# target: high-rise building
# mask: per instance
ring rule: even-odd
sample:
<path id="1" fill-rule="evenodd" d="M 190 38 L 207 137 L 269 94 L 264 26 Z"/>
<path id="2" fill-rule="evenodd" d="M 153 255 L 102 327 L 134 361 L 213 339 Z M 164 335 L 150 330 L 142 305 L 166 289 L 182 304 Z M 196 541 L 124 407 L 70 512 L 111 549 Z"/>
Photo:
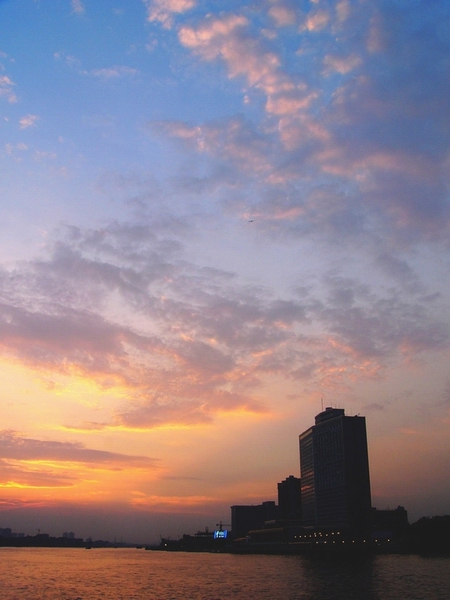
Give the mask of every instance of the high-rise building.
<path id="1" fill-rule="evenodd" d="M 319 528 L 345 529 L 360 532 L 368 531 L 370 527 L 371 509 L 371 500 L 367 440 L 365 418 L 360 416 L 346 416 L 344 409 L 327 407 L 325 411 L 318 414 L 315 419 L 315 424 L 299 436 L 300 448 L 302 518 L 303 525 Z"/>
<path id="2" fill-rule="evenodd" d="M 301 520 L 301 479 L 291 475 L 277 484 L 278 494 L 279 518 L 285 521 Z"/>

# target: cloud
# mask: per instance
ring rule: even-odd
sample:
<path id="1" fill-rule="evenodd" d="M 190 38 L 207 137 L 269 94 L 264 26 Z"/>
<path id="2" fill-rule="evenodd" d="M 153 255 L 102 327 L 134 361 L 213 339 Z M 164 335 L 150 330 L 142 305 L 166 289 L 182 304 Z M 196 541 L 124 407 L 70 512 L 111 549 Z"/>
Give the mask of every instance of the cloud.
<path id="1" fill-rule="evenodd" d="M 81 0 L 71 0 L 72 12 L 76 14 L 84 14 L 85 12 L 85 8 Z"/>
<path id="2" fill-rule="evenodd" d="M 337 343 L 344 349 L 361 358 L 372 359 L 378 357 L 385 361 L 394 355 L 406 358 L 416 355 L 425 350 L 448 348 L 450 337 L 450 329 L 446 324 L 435 321 L 422 305 L 403 302 L 393 296 L 386 298 L 376 297 L 371 289 L 354 281 L 333 276 L 327 280 L 329 293 L 327 306 L 318 306 L 318 318 L 328 324 L 329 332 L 336 336 Z"/>
<path id="3" fill-rule="evenodd" d="M 152 343 L 148 338 L 144 343 L 144 338 L 138 340 L 131 332 L 109 324 L 95 315 L 84 312 L 63 309 L 60 314 L 53 315 L 42 312 L 34 312 L 8 305 L 1 305 L 0 313 L 1 346 L 25 361 L 31 366 L 66 371 L 65 363 L 76 366 L 82 371 L 96 373 L 107 381 L 109 376 L 126 377 L 120 366 L 124 342 L 133 342 L 148 344 Z M 115 365 L 111 368 L 114 361 Z"/>
<path id="4" fill-rule="evenodd" d="M 399 284 L 403 284 L 405 288 L 412 292 L 417 292 L 421 290 L 422 286 L 417 275 L 408 263 L 407 261 L 388 252 L 380 252 L 376 258 L 376 263 L 390 276 Z"/>
<path id="5" fill-rule="evenodd" d="M 69 424 L 62 425 L 63 430 L 64 429 L 82 432 L 99 431 L 106 430 L 109 426 L 109 424 L 105 422 L 91 422 L 85 421 L 77 425 L 73 425 Z"/>
<path id="6" fill-rule="evenodd" d="M 68 55 L 63 51 L 53 53 L 55 60 L 63 60 L 67 66 L 76 71 L 81 75 L 94 77 L 105 81 L 119 79 L 126 77 L 134 77 L 139 74 L 139 70 L 135 68 L 124 65 L 113 65 L 113 66 L 87 70 L 83 69 L 81 60 L 72 55 Z"/>
<path id="7" fill-rule="evenodd" d="M 221 413 L 237 412 L 263 415 L 268 414 L 267 408 L 257 400 L 251 397 L 229 392 L 199 383 L 189 382 L 183 386 L 179 380 L 175 382 L 169 381 L 165 395 L 162 389 L 160 395 L 153 398 L 145 398 L 140 402 L 134 404 L 117 413 L 114 420 L 114 424 L 133 429 L 150 429 L 166 425 L 177 426 L 194 426 L 212 424 L 216 416 Z M 178 398 L 176 394 L 178 390 Z"/>
<path id="8" fill-rule="evenodd" d="M 8 102 L 12 104 L 17 102 L 18 99 L 13 89 L 15 87 L 15 83 L 6 75 L 0 75 L 0 98 L 6 98 Z"/>
<path id="9" fill-rule="evenodd" d="M 22 117 L 19 122 L 20 129 L 25 129 L 36 126 L 36 122 L 38 121 L 40 117 L 36 115 L 30 114 L 29 114 Z"/>
<path id="10" fill-rule="evenodd" d="M 164 27 L 168 29 L 172 27 L 174 18 L 174 15 L 184 13 L 195 7 L 197 3 L 196 0 L 143 0 L 143 1 L 147 8 L 148 14 L 148 21 L 152 22 L 155 21 L 160 22 Z"/>
<path id="11" fill-rule="evenodd" d="M 224 157 L 233 164 L 234 168 L 246 173 L 250 170 L 253 174 L 257 174 L 265 179 L 269 179 L 274 169 L 269 156 L 269 141 L 260 135 L 250 123 L 244 121 L 243 117 L 236 117 L 231 119 L 212 122 L 202 126 L 193 126 L 180 122 L 155 122 L 149 125 L 152 131 L 161 132 L 180 141 L 186 146 L 191 148 L 200 153 L 208 154 L 219 159 Z M 235 173 L 230 174 L 230 179 L 235 177 Z"/>
<path id="12" fill-rule="evenodd" d="M 263 417 L 270 415 L 270 399 L 259 392 L 265 379 L 273 377 L 326 389 L 348 388 L 350 382 L 379 377 L 394 363 L 415 360 L 425 353 L 447 351 L 450 341 L 450 330 L 440 315 L 440 297 L 428 301 L 405 299 L 397 288 L 386 292 L 336 273 L 328 273 L 317 289 L 309 285 L 291 298 L 281 299 L 273 290 L 246 286 L 233 273 L 200 267 L 180 259 L 184 249 L 178 240 L 168 221 L 166 231 L 150 223 L 114 223 L 97 230 L 67 229 L 46 260 L 31 261 L 0 275 L 2 294 L 0 306 L 0 349 L 3 356 L 31 367 L 38 374 L 87 379 L 104 390 L 117 389 L 122 399 L 101 422 L 87 418 L 85 423 L 65 425 L 68 430 L 92 431 L 110 428 L 145 429 L 167 425 L 194 426 L 212 423 L 220 414 L 239 413 Z M 386 254 L 378 256 L 382 267 L 403 277 L 406 291 L 413 289 L 423 293 L 407 265 Z"/>
<path id="13" fill-rule="evenodd" d="M 350 0 L 341 0 L 336 3 L 335 10 L 336 8 L 337 21 L 341 24 L 345 22 L 348 18 L 350 14 L 352 9 Z"/>
<path id="14" fill-rule="evenodd" d="M 205 60 L 210 61 L 220 58 L 227 64 L 230 77 L 244 76 L 250 85 L 262 90 L 266 93 L 278 90 L 280 83 L 279 69 L 280 63 L 279 57 L 273 52 L 265 48 L 263 42 L 252 36 L 249 30 L 249 22 L 247 18 L 241 15 L 230 14 L 219 18 L 210 17 L 205 19 L 198 27 L 184 26 L 179 29 L 179 38 L 182 45 L 192 50 Z M 290 81 L 285 82 L 290 91 L 293 87 Z"/>
<path id="15" fill-rule="evenodd" d="M 63 488 L 72 487 L 76 484 L 77 480 L 76 476 L 65 473 L 56 472 L 52 469 L 33 466 L 29 466 L 25 464 L 19 464 L 15 461 L 0 459 L 0 489 L 15 488 Z"/>
<path id="16" fill-rule="evenodd" d="M 106 68 L 96 69 L 89 71 L 89 74 L 95 77 L 106 80 L 129 76 L 133 77 L 139 72 L 137 69 L 125 66 L 119 66 L 115 66 Z"/>
<path id="17" fill-rule="evenodd" d="M 297 14 L 297 10 L 293 3 L 285 3 L 277 2 L 272 5 L 269 10 L 269 14 L 274 21 L 277 27 L 283 27 L 293 25 L 297 22 L 298 15 Z"/>
<path id="18" fill-rule="evenodd" d="M 64 54 L 66 53 L 59 52 L 55 52 L 53 57 L 57 60 L 61 60 L 64 59 L 65 64 L 69 67 L 73 69 L 79 70 L 81 73 L 81 61 L 77 58 L 75 56 L 69 55 Z"/>
<path id="19" fill-rule="evenodd" d="M 346 57 L 340 57 L 328 55 L 324 56 L 323 62 L 325 69 L 325 74 L 331 74 L 332 72 L 336 72 L 340 74 L 346 74 L 352 71 L 362 63 L 362 59 L 354 54 Z"/>
<path id="20" fill-rule="evenodd" d="M 236 169 L 248 173 L 241 180 L 241 190 L 259 190 L 254 196 L 252 213 L 269 221 L 272 230 L 287 230 L 301 236 L 314 234 L 332 239 L 332 231 L 340 235 L 335 223 L 353 222 L 352 235 L 375 239 L 379 234 L 389 243 L 400 248 L 421 239 L 446 242 L 450 222 L 450 207 L 448 199 L 448 116 L 450 108 L 444 67 L 450 50 L 447 36 L 440 34 L 442 20 L 448 17 L 448 8 L 437 2 L 429 11 L 417 4 L 411 13 L 408 3 L 400 2 L 393 7 L 379 2 L 370 7 L 344 0 L 336 4 L 334 12 L 313 7 L 303 18 L 304 25 L 298 35 L 299 48 L 296 58 L 283 46 L 282 38 L 265 36 L 266 22 L 258 32 L 243 6 L 240 12 L 217 15 L 211 14 L 194 24 L 179 26 L 178 34 L 181 45 L 203 61 L 220 61 L 226 66 L 229 77 L 243 82 L 243 106 L 249 106 L 249 94 L 263 97 L 266 118 L 250 126 L 244 117 L 234 117 L 217 122 L 198 124 L 172 124 L 167 131 L 213 159 L 223 165 L 230 161 L 232 170 L 226 177 L 231 180 Z M 269 12 L 279 26 L 290 24 L 295 19 L 290 3 L 272 3 Z M 238 144 L 238 137 L 228 142 L 227 137 L 238 122 L 240 138 L 251 133 L 250 143 Z M 318 210 L 315 200 L 326 186 L 329 204 Z"/>
<path id="21" fill-rule="evenodd" d="M 308 15 L 305 20 L 304 27 L 309 31 L 316 32 L 320 31 L 326 27 L 330 20 L 330 15 L 327 11 L 323 10 L 312 10 Z"/>
<path id="22" fill-rule="evenodd" d="M 181 510 L 191 511 L 196 508 L 208 506 L 210 504 L 216 504 L 217 498 L 213 496 L 201 496 L 197 495 L 187 496 L 170 496 L 140 495 L 134 497 L 130 503 L 136 509 L 147 509 L 156 510 L 159 512 L 169 512 L 173 514 L 174 509 L 180 510 L 180 507 L 184 507 Z"/>
<path id="23" fill-rule="evenodd" d="M 25 461 L 42 461 L 73 462 L 96 465 L 119 465 L 125 463 L 129 465 L 140 465 L 148 467 L 154 460 L 141 456 L 132 456 L 87 448 L 81 443 L 68 442 L 46 441 L 26 438 L 13 431 L 4 430 L 0 432 L 0 458 L 8 460 Z"/>
<path id="24" fill-rule="evenodd" d="M 277 338 L 263 329 L 263 325 L 248 323 L 249 333 L 238 332 L 230 311 L 241 310 L 236 302 L 226 305 L 220 296 L 216 299 L 212 290 L 218 285 L 222 286 L 229 278 L 219 273 L 183 270 L 177 273 L 175 265 L 169 265 L 167 252 L 160 256 L 155 252 L 159 242 L 153 239 L 153 266 L 149 263 L 151 234 L 138 252 L 139 238 L 127 238 L 131 232 L 126 226 L 117 230 L 116 226 L 107 234 L 95 237 L 90 233 L 71 243 L 88 253 L 94 249 L 109 256 L 109 262 L 90 260 L 74 252 L 75 247 L 58 248 L 50 262 L 31 265 L 28 274 L 15 274 L 13 287 L 6 285 L 3 292 L 10 300 L 1 306 L 0 328 L 3 353 L 41 372 L 58 372 L 63 375 L 88 377 L 103 387 L 124 386 L 133 399 L 134 408 L 125 410 L 112 425 L 133 423 L 137 427 L 173 422 L 189 423 L 209 420 L 216 412 L 240 410 L 262 412 L 263 404 L 250 395 L 239 392 L 238 388 L 247 378 L 234 356 L 236 349 L 230 346 L 230 335 L 244 348 L 248 339 L 254 347 L 264 346 Z M 136 325 L 119 325 L 101 315 L 99 311 L 108 311 L 108 297 L 117 293 L 127 314 L 131 308 L 136 315 Z M 278 330 L 282 321 L 294 318 L 292 311 L 276 304 L 267 313 L 266 322 Z M 235 333 L 224 325 L 222 331 L 218 330 L 214 312 L 223 312 L 223 318 L 233 326 Z M 30 293 L 33 300 L 33 308 L 13 305 L 11 299 L 16 303 Z M 261 309 L 242 306 L 242 310 L 258 320 Z M 127 245 L 133 239 L 134 251 Z M 112 264 L 120 258 L 122 266 Z M 161 248 L 171 248 L 165 242 Z M 123 247 L 115 247 L 119 241 Z"/>
<path id="25" fill-rule="evenodd" d="M 22 159 L 22 153 L 29 149 L 27 145 L 22 142 L 19 142 L 15 144 L 6 144 L 4 150 L 6 155 L 14 158 L 19 163 Z"/>
<path id="26" fill-rule="evenodd" d="M 4 430 L 0 432 L 0 488 L 59 488 L 72 487 L 78 484 L 83 475 L 74 471 L 72 467 L 76 464 L 89 469 L 106 469 L 114 471 L 125 469 L 135 468 L 148 470 L 157 468 L 157 460 L 150 457 L 127 455 L 88 448 L 81 443 L 40 440 L 27 438 L 15 431 Z M 68 473 L 69 466 L 72 470 Z"/>
<path id="27" fill-rule="evenodd" d="M 47 506 L 47 502 L 40 500 L 25 500 L 17 498 L 0 498 L 0 507 L 2 511 L 7 510 L 13 510 L 25 508 L 30 508 L 35 509 L 43 506 Z"/>
<path id="28" fill-rule="evenodd" d="M 252 32 L 249 21 L 244 15 L 231 14 L 217 17 L 209 16 L 197 27 L 184 26 L 179 29 L 179 37 L 181 44 L 192 51 L 206 61 L 220 60 L 225 62 L 230 78 L 242 77 L 249 88 L 263 93 L 267 99 L 265 107 L 268 114 L 286 117 L 290 123 L 301 115 L 305 115 L 306 110 L 316 97 L 315 91 L 309 89 L 306 83 L 288 75 L 282 68 L 280 53 L 268 47 L 264 39 L 256 37 Z M 288 122 L 279 121 L 279 127 L 284 130 L 288 128 Z"/>

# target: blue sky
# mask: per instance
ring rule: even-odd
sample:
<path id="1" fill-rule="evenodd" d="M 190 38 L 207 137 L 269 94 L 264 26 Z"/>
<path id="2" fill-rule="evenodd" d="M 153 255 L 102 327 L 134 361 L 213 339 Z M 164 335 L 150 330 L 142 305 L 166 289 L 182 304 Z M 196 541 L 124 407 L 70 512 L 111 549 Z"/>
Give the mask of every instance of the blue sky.
<path id="1" fill-rule="evenodd" d="M 40 527 L 35 520 L 50 524 L 57 513 L 63 529 L 101 537 L 140 536 L 144 522 L 147 536 L 155 535 L 163 521 L 168 534 L 229 520 L 229 505 L 276 498 L 276 482 L 299 471 L 297 435 L 312 423 L 323 402 L 367 417 L 374 506 L 406 506 L 414 520 L 422 515 L 448 513 L 449 407 L 449 105 L 450 7 L 446 1 L 266 1 L 217 3 L 192 0 L 137 0 L 106 2 L 95 0 L 7 0 L 0 3 L 1 296 L 0 301 L 0 368 L 5 387 L 0 393 L 5 428 L 0 437 L 0 499 L 4 526 Z M 107 506 L 110 519 L 95 519 L 99 506 Z"/>

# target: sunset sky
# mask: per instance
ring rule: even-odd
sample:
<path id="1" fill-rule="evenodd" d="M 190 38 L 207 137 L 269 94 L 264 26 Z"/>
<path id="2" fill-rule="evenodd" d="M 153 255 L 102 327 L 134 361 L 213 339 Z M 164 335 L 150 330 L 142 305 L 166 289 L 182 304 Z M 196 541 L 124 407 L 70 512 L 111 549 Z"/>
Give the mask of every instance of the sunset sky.
<path id="1" fill-rule="evenodd" d="M 367 417 L 373 505 L 379 508 L 405 506 L 411 519 L 450 512 L 450 253 L 450 3 L 445 0 L 107 0 L 0 0 L 0 249 L 0 526 L 34 535 L 36 530 L 144 542 L 229 522 L 231 505 L 276 500 L 277 481 L 299 473 L 298 434 L 311 425 L 324 404 Z"/>

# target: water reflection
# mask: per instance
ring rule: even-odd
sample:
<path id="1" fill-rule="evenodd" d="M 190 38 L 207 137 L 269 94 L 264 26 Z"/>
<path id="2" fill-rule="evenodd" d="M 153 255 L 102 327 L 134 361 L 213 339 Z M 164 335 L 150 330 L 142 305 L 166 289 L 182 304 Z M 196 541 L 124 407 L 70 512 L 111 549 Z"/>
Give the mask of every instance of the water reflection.
<path id="1" fill-rule="evenodd" d="M 359 559 L 334 560 L 326 559 L 309 559 L 305 558 L 302 560 L 303 576 L 308 588 L 310 600 L 322 600 L 326 598 L 337 598 L 349 600 L 380 600 L 374 580 L 374 557 L 363 557 Z"/>
<path id="2" fill-rule="evenodd" d="M 314 559 L 298 556 L 243 556 L 219 554 L 146 552 L 142 550 L 94 550 L 87 552 L 81 549 L 5 549 L 0 549 L 0 584 L 2 600 L 73 600 L 77 598 L 84 600 L 216 600 L 437 600 L 448 600 L 450 596 L 450 558 L 427 559 L 419 556 L 402 556 L 388 555 L 346 560 Z"/>

